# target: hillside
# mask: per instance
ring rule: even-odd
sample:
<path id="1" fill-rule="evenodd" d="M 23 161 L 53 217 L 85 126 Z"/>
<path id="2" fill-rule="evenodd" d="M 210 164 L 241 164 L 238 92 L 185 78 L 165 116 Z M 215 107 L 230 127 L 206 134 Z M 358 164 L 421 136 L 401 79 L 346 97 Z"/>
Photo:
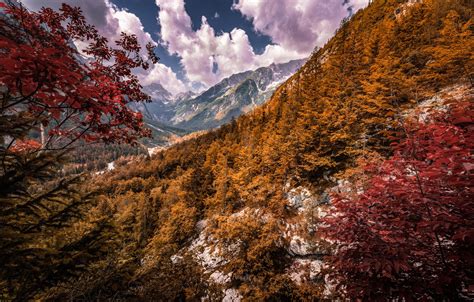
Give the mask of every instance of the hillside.
<path id="1" fill-rule="evenodd" d="M 132 104 L 133 109 L 141 111 L 148 120 L 179 129 L 186 129 L 186 131 L 206 130 L 220 126 L 262 104 L 271 97 L 278 85 L 288 78 L 303 64 L 306 60 L 296 60 L 281 64 L 276 64 L 232 75 L 199 94 L 191 92 L 181 93 L 174 96 L 157 83 L 146 86 L 145 91 L 153 98 L 151 103 Z M 163 134 L 156 133 L 157 143 L 162 143 Z M 174 134 L 179 134 L 179 131 L 174 131 Z"/>
<path id="2" fill-rule="evenodd" d="M 172 146 L 148 159 L 138 161 L 93 178 L 92 184 L 100 191 L 99 205 L 90 213 L 90 221 L 100 218 L 108 221 L 106 253 L 77 276 L 40 294 L 39 298 L 60 300 L 114 299 L 118 297 L 125 300 L 197 301 L 204 298 L 210 301 L 310 301 L 339 299 L 343 290 L 332 287 L 325 277 L 328 270 L 323 261 L 331 252 L 330 243 L 320 240 L 320 219 L 332 201 L 331 193 L 343 191 L 366 175 L 355 174 L 359 179 L 352 178 L 361 161 L 377 163 L 393 155 L 392 143 L 403 135 L 405 117 L 436 100 L 442 100 L 438 107 L 473 101 L 474 55 L 474 22 L 471 2 L 462 0 L 426 0 L 422 1 L 374 0 L 366 9 L 359 11 L 340 27 L 333 38 L 277 89 L 267 103 L 213 131 Z M 457 123 L 472 135 L 472 107 L 467 106 L 465 119 Z M 244 81 L 239 88 L 246 94 L 260 86 Z M 197 123 L 189 122 L 192 129 Z"/>
<path id="3" fill-rule="evenodd" d="M 173 124 L 184 129 L 197 130 L 204 130 L 216 127 L 232 121 L 230 120 L 250 111 L 268 100 L 274 92 L 278 85 L 294 73 L 306 60 L 295 60 L 282 64 L 273 64 L 267 67 L 262 67 L 253 71 L 249 71 L 233 75 L 205 91 L 201 94 L 193 98 L 176 103 L 175 116 L 170 120 Z"/>

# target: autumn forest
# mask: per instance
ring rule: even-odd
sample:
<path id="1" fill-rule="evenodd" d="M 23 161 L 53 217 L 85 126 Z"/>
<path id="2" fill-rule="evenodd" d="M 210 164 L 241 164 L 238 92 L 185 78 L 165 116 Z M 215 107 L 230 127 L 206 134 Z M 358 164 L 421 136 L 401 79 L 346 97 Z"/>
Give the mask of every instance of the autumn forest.
<path id="1" fill-rule="evenodd" d="M 157 57 L 154 43 L 143 44 L 134 34 L 124 33 L 111 42 L 89 23 L 80 7 L 63 3 L 58 10 L 47 7 L 35 12 L 15 0 L 0 1 L 0 301 L 472 301 L 474 295 L 474 4 L 472 0 L 374 0 L 342 20 L 332 38 L 314 50 L 301 68 L 279 85 L 266 102 L 216 128 L 189 134 L 151 151 L 146 145 L 154 136 L 143 113 L 133 109 L 132 103 L 152 103 L 154 98 L 145 92 L 139 75 L 165 59 Z"/>

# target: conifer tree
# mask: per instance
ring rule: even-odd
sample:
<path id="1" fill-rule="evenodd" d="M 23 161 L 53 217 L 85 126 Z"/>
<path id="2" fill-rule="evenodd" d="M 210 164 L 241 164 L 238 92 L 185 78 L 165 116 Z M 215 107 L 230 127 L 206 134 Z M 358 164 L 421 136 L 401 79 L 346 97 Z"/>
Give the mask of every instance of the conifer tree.
<path id="1" fill-rule="evenodd" d="M 131 142 L 137 137 L 149 134 L 142 127 L 141 116 L 131 111 L 125 104 L 131 100 L 144 101 L 150 98 L 141 91 L 137 77 L 131 73 L 131 69 L 139 67 L 148 68 L 148 63 L 143 58 L 135 36 L 122 34 L 116 48 L 109 47 L 107 40 L 99 35 L 93 26 L 88 25 L 78 8 L 63 5 L 59 12 L 46 8 L 37 13 L 30 12 L 20 5 L 13 2 L 0 2 L 0 50 L 0 141 L 0 295 L 7 300 L 24 301 L 34 299 L 39 293 L 77 276 L 87 264 L 104 256 L 112 245 L 107 246 L 114 234 L 108 215 L 91 221 L 87 228 L 77 232 L 71 232 L 84 217 L 87 210 L 97 203 L 97 199 L 89 188 L 80 184 L 84 178 L 80 176 L 58 177 L 68 151 L 78 140 L 113 142 Z M 88 41 L 90 45 L 84 50 L 90 57 L 89 63 L 82 59 L 72 40 Z M 157 59 L 152 53 L 152 45 L 147 46 L 153 62 Z"/>

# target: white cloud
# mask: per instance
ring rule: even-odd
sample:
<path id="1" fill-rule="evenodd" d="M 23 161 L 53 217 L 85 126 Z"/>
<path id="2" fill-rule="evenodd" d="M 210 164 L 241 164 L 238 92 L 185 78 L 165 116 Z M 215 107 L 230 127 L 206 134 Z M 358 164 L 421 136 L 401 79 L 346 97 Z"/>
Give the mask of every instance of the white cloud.
<path id="1" fill-rule="evenodd" d="M 271 37 L 272 41 L 286 50 L 296 51 L 299 53 L 309 54 L 313 50 L 315 46 L 322 46 L 333 34 L 339 25 L 341 20 L 348 15 L 348 9 L 351 5 L 356 10 L 367 5 L 368 0 L 279 0 L 266 1 L 262 0 L 238 0 L 232 8 L 239 11 L 252 22 L 255 30 Z"/>
<path id="2" fill-rule="evenodd" d="M 219 12 L 215 12 L 214 17 L 216 19 L 220 17 L 221 16 L 217 13 Z"/>
<path id="3" fill-rule="evenodd" d="M 167 90 L 172 93 L 183 92 L 187 90 L 187 88 L 185 84 L 177 78 L 175 73 L 173 72 L 171 68 L 162 64 L 155 64 L 148 72 L 139 76 L 140 81 L 144 86 L 149 85 L 153 83 L 159 83 Z"/>
<path id="4" fill-rule="evenodd" d="M 161 41 L 171 54 L 175 54 L 179 56 L 187 77 L 191 82 L 200 82 L 207 86 L 212 86 L 224 78 L 236 73 L 275 63 L 282 63 L 294 59 L 307 57 L 316 46 L 322 46 L 333 34 L 339 25 L 341 20 L 348 15 L 348 8 L 352 6 L 357 9 L 366 5 L 368 0 L 242 0 L 235 2 L 231 9 L 239 11 L 252 22 L 256 31 L 271 37 L 273 44 L 266 46 L 262 54 L 256 54 L 249 41 L 247 33 L 243 29 L 235 28 L 230 32 L 216 34 L 203 15 L 200 29 L 193 31 L 191 24 L 191 19 L 184 7 L 184 0 L 154 0 L 160 9 L 158 19 L 161 26 Z M 212 67 L 217 64 L 217 71 Z"/>
<path id="5" fill-rule="evenodd" d="M 173 94 L 191 88 L 208 87 L 235 73 L 253 69 L 273 63 L 280 63 L 309 56 L 315 46 L 321 46 L 331 37 L 343 18 L 347 16 L 349 7 L 353 5 L 354 11 L 367 5 L 368 0 L 236 0 L 232 8 L 250 20 L 257 32 L 267 35 L 271 38 L 272 44 L 266 46 L 262 54 L 256 54 L 245 31 L 236 27 L 232 31 L 217 33 L 208 23 L 206 17 L 202 17 L 200 29 L 193 30 L 190 17 L 184 7 L 184 0 L 154 0 L 160 9 L 158 19 L 161 26 L 160 41 L 170 53 L 178 55 L 185 73 L 186 82 L 181 81 L 170 68 L 160 63 L 145 73 L 138 74 L 145 85 L 157 81 Z M 139 18 L 131 12 L 120 9 L 108 0 L 29 0 L 22 0 L 31 10 L 38 10 L 43 4 L 57 9 L 62 2 L 80 6 L 89 22 L 95 25 L 102 35 L 112 41 L 117 39 L 121 31 L 136 34 L 140 43 L 154 42 L 150 34 L 145 31 Z M 214 18 L 220 17 L 216 11 Z"/>
<path id="6" fill-rule="evenodd" d="M 162 42 L 169 52 L 179 56 L 187 77 L 192 82 L 201 82 L 208 87 L 233 74 L 273 63 L 281 63 L 293 59 L 305 57 L 307 54 L 281 48 L 277 45 L 268 45 L 263 54 L 256 55 L 250 43 L 248 36 L 244 30 L 235 27 L 231 32 L 216 34 L 214 30 L 208 23 L 206 17 L 202 16 L 201 27 L 196 31 L 192 30 L 191 19 L 185 10 L 183 0 L 156 0 L 156 4 L 160 7 L 158 18 L 161 26 L 161 36 Z"/>
<path id="7" fill-rule="evenodd" d="M 121 32 L 136 35 L 139 42 L 143 48 L 149 41 L 157 45 L 149 33 L 145 31 L 140 19 L 134 14 L 128 11 L 120 9 L 108 0 L 84 0 L 80 1 L 74 0 L 23 0 L 22 2 L 30 9 L 36 11 L 45 6 L 57 9 L 61 6 L 61 3 L 67 3 L 73 6 L 80 6 L 88 22 L 96 26 L 100 34 L 107 38 L 113 46 L 113 41 L 118 40 Z M 140 78 L 147 79 L 142 83 L 145 85 L 150 84 L 151 79 L 162 84 L 163 87 L 173 93 L 181 92 L 185 90 L 185 85 L 177 78 L 175 73 L 168 67 L 159 63 L 146 71 L 139 74 Z"/>

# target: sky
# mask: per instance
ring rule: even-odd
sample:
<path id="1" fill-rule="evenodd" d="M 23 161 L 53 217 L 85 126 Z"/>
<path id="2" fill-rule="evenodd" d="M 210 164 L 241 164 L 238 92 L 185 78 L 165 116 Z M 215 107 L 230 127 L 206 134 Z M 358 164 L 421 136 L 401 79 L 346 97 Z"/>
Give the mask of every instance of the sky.
<path id="1" fill-rule="evenodd" d="M 156 47 L 156 53 L 161 60 L 151 68 L 138 74 L 143 86 L 158 82 L 173 94 L 188 91 L 201 91 L 236 73 L 254 69 L 274 63 L 282 63 L 308 57 L 316 47 L 321 47 L 334 33 L 340 24 L 341 20 L 367 5 L 368 0 L 21 0 L 30 9 L 35 11 L 45 6 L 57 9 L 62 2 L 81 7 L 86 19 L 98 29 L 100 33 L 111 41 L 117 40 L 121 32 L 135 34 L 142 46 L 151 41 Z"/>

